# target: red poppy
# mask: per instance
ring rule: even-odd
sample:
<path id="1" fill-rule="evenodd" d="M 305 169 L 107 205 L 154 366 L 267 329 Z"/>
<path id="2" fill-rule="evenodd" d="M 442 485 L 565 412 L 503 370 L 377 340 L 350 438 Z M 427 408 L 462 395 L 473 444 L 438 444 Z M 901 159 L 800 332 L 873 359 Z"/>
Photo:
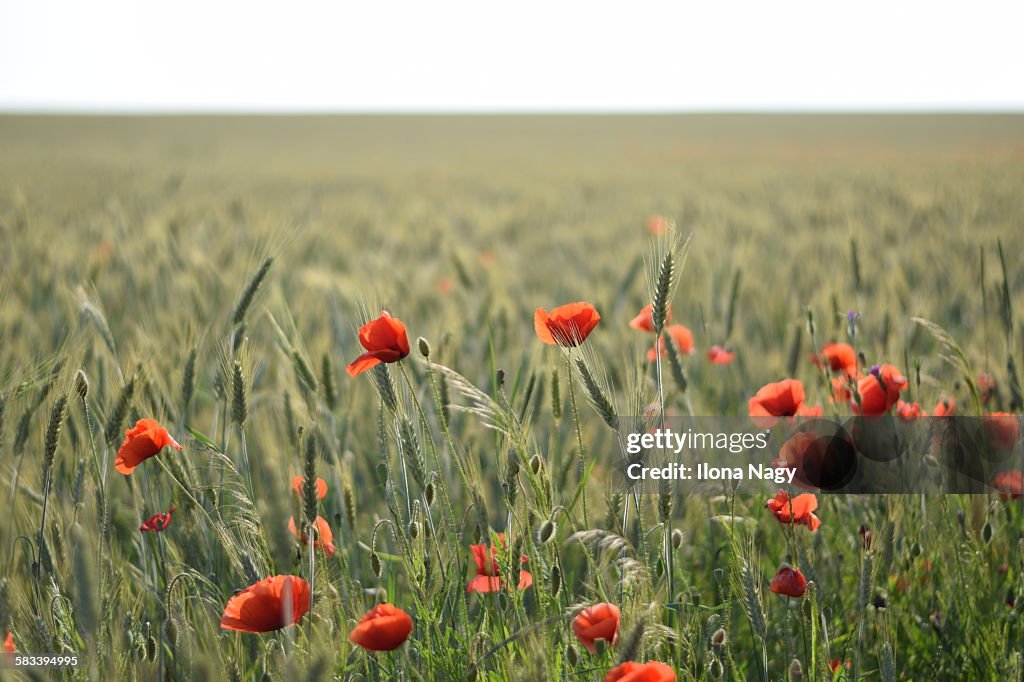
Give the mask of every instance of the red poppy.
<path id="1" fill-rule="evenodd" d="M 450 293 L 454 290 L 455 282 L 451 277 L 440 277 L 435 283 L 435 290 L 442 295 L 446 295 Z"/>
<path id="2" fill-rule="evenodd" d="M 601 318 L 593 305 L 585 302 L 577 302 L 556 307 L 549 312 L 542 308 L 537 308 L 535 312 L 534 325 L 536 333 L 543 342 L 549 345 L 558 345 L 564 347 L 573 347 L 582 344 L 597 325 Z"/>
<path id="3" fill-rule="evenodd" d="M 899 400 L 896 407 L 896 413 L 900 421 L 909 422 L 914 420 L 923 415 L 918 402 L 909 403 Z"/>
<path id="4" fill-rule="evenodd" d="M 807 431 L 797 431 L 786 440 L 781 447 L 777 458 L 773 460 L 772 465 L 778 468 L 784 467 L 796 469 L 792 483 L 797 486 L 809 490 L 817 489 L 828 464 L 827 460 L 832 450 L 832 440 Z"/>
<path id="5" fill-rule="evenodd" d="M 793 379 L 786 379 L 781 381 L 765 385 L 748 401 L 749 413 L 755 423 L 766 428 L 773 426 L 778 417 L 812 416 L 821 415 L 821 407 L 809 408 L 803 404 L 805 397 L 804 387 L 801 381 Z"/>
<path id="6" fill-rule="evenodd" d="M 693 336 L 691 330 L 680 324 L 668 325 L 665 330 L 680 353 L 689 354 L 693 353 Z M 648 361 L 653 362 L 657 359 L 656 347 L 653 347 L 647 351 L 647 357 Z M 667 351 L 665 347 L 666 340 L 663 338 L 658 348 L 660 348 L 662 357 L 667 356 Z"/>
<path id="7" fill-rule="evenodd" d="M 333 543 L 333 534 L 327 521 L 322 516 L 317 516 L 315 521 L 316 537 L 314 544 L 315 548 L 324 552 L 328 558 L 332 557 L 336 551 L 336 547 Z M 295 523 L 294 517 L 289 519 L 288 528 L 292 535 L 301 540 L 303 545 L 308 544 L 308 537 L 306 532 L 299 533 Z"/>
<path id="8" fill-rule="evenodd" d="M 16 649 L 14 639 L 12 634 L 8 629 L 5 639 L 3 643 L 3 649 L 4 653 L 8 654 L 12 654 L 16 653 Z"/>
<path id="9" fill-rule="evenodd" d="M 829 343 L 823 347 L 820 354 L 812 356 L 812 362 L 818 367 L 826 366 L 833 372 L 854 376 L 857 372 L 857 358 L 855 350 L 851 345 L 844 343 Z"/>
<path id="10" fill-rule="evenodd" d="M 299 623 L 310 606 L 310 589 L 307 581 L 298 576 L 286 575 L 276 575 L 265 579 L 246 588 L 233 596 L 228 602 L 222 615 L 221 626 L 224 629 L 256 633 L 269 632 Z"/>
<path id="11" fill-rule="evenodd" d="M 141 524 L 139 530 L 143 532 L 159 532 L 165 530 L 170 524 L 172 519 L 171 514 L 175 511 L 176 507 L 172 504 L 165 513 L 161 513 L 155 514 Z"/>
<path id="12" fill-rule="evenodd" d="M 658 236 L 665 234 L 669 229 L 670 224 L 668 219 L 664 215 L 654 214 L 647 219 L 646 226 L 651 235 Z"/>
<path id="13" fill-rule="evenodd" d="M 119 472 L 128 476 L 142 462 L 156 455 L 164 448 L 170 446 L 179 451 L 183 448 L 169 435 L 168 431 L 153 419 L 146 418 L 137 421 L 134 427 L 125 431 L 125 438 L 118 450 L 115 459 L 115 468 Z"/>
<path id="14" fill-rule="evenodd" d="M 674 670 L 669 666 L 660 662 L 653 662 L 642 663 L 629 661 L 621 664 L 610 670 L 604 678 L 604 682 L 675 682 L 677 678 Z"/>
<path id="15" fill-rule="evenodd" d="M 847 403 L 852 399 L 851 384 L 853 378 L 849 376 L 832 377 L 831 383 L 832 387 L 832 402 L 841 404 Z"/>
<path id="16" fill-rule="evenodd" d="M 488 592 L 495 591 L 505 588 L 504 579 L 500 574 L 500 569 L 496 560 L 499 549 L 505 546 L 504 533 L 498 533 L 499 548 L 493 544 L 489 546 L 483 544 L 471 545 L 470 547 L 476 566 L 476 576 L 467 584 L 467 592 Z M 521 570 L 518 589 L 523 590 L 529 588 L 533 581 L 532 575 L 526 570 Z M 521 558 L 522 563 L 527 562 L 527 558 L 524 554 Z"/>
<path id="17" fill-rule="evenodd" d="M 318 477 L 316 480 L 316 492 L 318 500 L 323 500 L 328 492 L 328 487 L 326 483 L 323 479 Z M 303 489 L 304 476 L 298 475 L 291 480 L 291 487 L 301 498 L 303 494 Z"/>
<path id="18" fill-rule="evenodd" d="M 617 642 L 620 617 L 620 610 L 615 605 L 608 603 L 598 603 L 583 610 L 575 617 L 572 623 L 572 628 L 575 635 L 588 651 L 592 654 L 596 652 L 595 641 L 601 639 L 613 645 Z"/>
<path id="19" fill-rule="evenodd" d="M 718 345 L 714 345 L 707 351 L 707 358 L 710 363 L 722 365 L 731 363 L 735 357 L 735 352 L 728 351 L 723 347 Z"/>
<path id="20" fill-rule="evenodd" d="M 994 477 L 992 485 L 1000 494 L 1000 496 L 1004 501 L 1012 499 L 1020 499 L 1024 493 L 1024 474 L 1018 470 L 1011 470 L 999 473 Z"/>
<path id="21" fill-rule="evenodd" d="M 395 649 L 405 642 L 413 628 L 413 622 L 410 616 L 404 611 L 388 603 L 381 603 L 369 610 L 362 618 L 357 626 L 350 632 L 349 641 L 369 651 L 390 651 Z"/>
<path id="22" fill-rule="evenodd" d="M 802 597 L 806 593 L 807 580 L 798 568 L 793 568 L 783 563 L 770 584 L 770 591 L 774 593 L 789 597 L 796 598 Z"/>
<path id="23" fill-rule="evenodd" d="M 1002 451 L 1012 450 L 1020 438 L 1020 428 L 1017 415 L 1005 412 L 996 412 L 983 415 L 983 422 L 985 430 L 993 447 Z"/>
<path id="24" fill-rule="evenodd" d="M 768 500 L 765 505 L 781 524 L 789 524 L 806 525 L 811 532 L 816 531 L 821 524 L 820 519 L 813 513 L 817 508 L 818 504 L 815 494 L 805 493 L 791 499 L 787 492 L 781 490 L 776 493 L 775 497 Z"/>
<path id="25" fill-rule="evenodd" d="M 653 333 L 655 329 L 653 318 L 653 304 L 647 304 L 641 310 L 629 323 L 630 327 L 640 331 Z M 666 325 L 671 319 L 671 311 L 667 311 L 665 322 Z"/>
<path id="26" fill-rule="evenodd" d="M 408 356 L 410 348 L 405 325 L 397 318 L 392 317 L 387 311 L 382 311 L 381 316 L 364 324 L 358 332 L 359 341 L 366 351 L 346 367 L 348 374 L 353 377 L 368 370 L 381 363 L 394 363 Z"/>
<path id="27" fill-rule="evenodd" d="M 844 666 L 848 669 L 852 667 L 852 663 L 848 659 L 845 663 L 840 659 L 830 659 L 828 663 L 830 671 L 834 674 L 840 670 Z"/>
<path id="28" fill-rule="evenodd" d="M 885 414 L 898 402 L 900 393 L 907 387 L 907 380 L 896 367 L 890 364 L 871 367 L 871 372 L 863 377 L 858 381 L 857 388 L 860 398 L 859 407 L 855 401 L 852 406 L 854 412 L 864 416 L 879 416 Z"/>
<path id="29" fill-rule="evenodd" d="M 956 401 L 951 398 L 941 400 L 937 403 L 931 415 L 938 417 L 954 416 L 956 411 Z"/>

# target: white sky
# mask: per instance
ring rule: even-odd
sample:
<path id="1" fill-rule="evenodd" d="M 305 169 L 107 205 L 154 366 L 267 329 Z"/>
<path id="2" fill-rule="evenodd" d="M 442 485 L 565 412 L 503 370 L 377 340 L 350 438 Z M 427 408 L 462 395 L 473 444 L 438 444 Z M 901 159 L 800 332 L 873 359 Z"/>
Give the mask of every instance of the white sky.
<path id="1" fill-rule="evenodd" d="M 512 2 L 341 0 L 331 2 L 231 0 L 0 0 L 0 110 L 341 111 L 590 111 L 796 109 L 1024 109 L 1024 3 L 983 0 L 955 3 L 890 0 L 750 1 L 600 2 L 516 0 Z"/>

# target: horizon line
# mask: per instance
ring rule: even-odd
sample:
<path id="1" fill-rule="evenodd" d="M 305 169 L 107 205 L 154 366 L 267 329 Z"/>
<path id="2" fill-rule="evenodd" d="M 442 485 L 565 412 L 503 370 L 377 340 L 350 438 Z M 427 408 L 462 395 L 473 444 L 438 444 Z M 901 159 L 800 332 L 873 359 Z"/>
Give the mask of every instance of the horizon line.
<path id="1" fill-rule="evenodd" d="M 266 117 L 284 116 L 291 117 L 327 117 L 476 116 L 688 116 L 714 115 L 731 116 L 754 115 L 836 115 L 893 116 L 916 115 L 957 116 L 969 115 L 988 116 L 1005 116 L 1024 115 L 1024 104 L 971 107 L 936 106 L 932 107 L 762 107 L 626 108 L 416 108 L 246 107 L 231 108 L 205 107 L 100 107 L 0 106 L 0 117 L 24 116 L 119 117 L 203 116 L 218 117 L 241 116 Z"/>

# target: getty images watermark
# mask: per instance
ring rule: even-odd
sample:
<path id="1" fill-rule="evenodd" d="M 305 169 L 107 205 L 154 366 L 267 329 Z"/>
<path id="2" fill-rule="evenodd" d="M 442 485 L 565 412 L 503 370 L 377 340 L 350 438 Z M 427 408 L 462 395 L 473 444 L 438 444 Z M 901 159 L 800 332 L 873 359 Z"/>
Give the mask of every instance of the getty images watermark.
<path id="1" fill-rule="evenodd" d="M 610 455 L 618 489 L 662 491 L 668 486 L 681 492 L 719 494 L 725 491 L 771 493 L 783 486 L 823 492 L 869 494 L 934 493 L 1005 493 L 1006 484 L 1022 480 L 1021 426 L 1017 417 L 925 417 L 909 420 L 888 416 L 880 417 L 827 417 L 755 421 L 748 417 L 672 417 L 654 422 L 650 417 L 619 417 L 618 447 L 595 449 Z"/>

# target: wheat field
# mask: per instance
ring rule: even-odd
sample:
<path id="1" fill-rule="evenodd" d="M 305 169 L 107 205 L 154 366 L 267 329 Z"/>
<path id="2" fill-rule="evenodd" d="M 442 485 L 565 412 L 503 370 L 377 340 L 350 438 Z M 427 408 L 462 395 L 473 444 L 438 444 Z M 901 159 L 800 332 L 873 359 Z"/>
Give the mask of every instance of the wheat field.
<path id="1" fill-rule="evenodd" d="M 907 378 L 899 409 L 955 403 L 958 416 L 1021 412 L 1024 285 L 1024 116 L 696 115 L 692 116 L 0 117 L 0 570 L 0 633 L 17 653 L 80 655 L 74 670 L 0 670 L 3 679 L 176 680 L 891 680 L 1024 678 L 1024 507 L 1013 495 L 817 495 L 818 528 L 774 515 L 761 495 L 624 494 L 613 482 L 616 417 L 651 409 L 666 414 L 746 416 L 758 388 L 788 378 L 806 386 L 806 405 L 848 415 L 810 357 L 831 342 L 849 344 L 857 355 L 854 380 L 889 362 Z M 271 576 L 288 576 L 297 601 L 244 631 L 223 627 L 238 592 Z M 538 339 L 534 311 L 577 301 L 592 303 L 602 318 L 584 342 L 566 349 Z M 365 351 L 357 331 L 385 310 L 405 324 L 409 349 L 351 377 L 345 368 Z M 170 440 L 126 475 L 119 469 L 129 429 L 152 418 Z M 646 358 L 657 336 L 628 324 L 649 303 L 658 330 L 672 322 L 690 330 L 693 349 L 673 340 L 661 363 Z M 772 591 L 781 566 L 797 567 L 809 583 L 794 597 Z M 366 612 L 384 602 L 408 616 L 384 616 L 377 632 L 356 627 Z M 601 637 L 580 636 L 582 608 L 613 605 L 585 614 L 602 622 Z M 735 355 L 727 364 L 707 360 L 712 345 Z"/>

